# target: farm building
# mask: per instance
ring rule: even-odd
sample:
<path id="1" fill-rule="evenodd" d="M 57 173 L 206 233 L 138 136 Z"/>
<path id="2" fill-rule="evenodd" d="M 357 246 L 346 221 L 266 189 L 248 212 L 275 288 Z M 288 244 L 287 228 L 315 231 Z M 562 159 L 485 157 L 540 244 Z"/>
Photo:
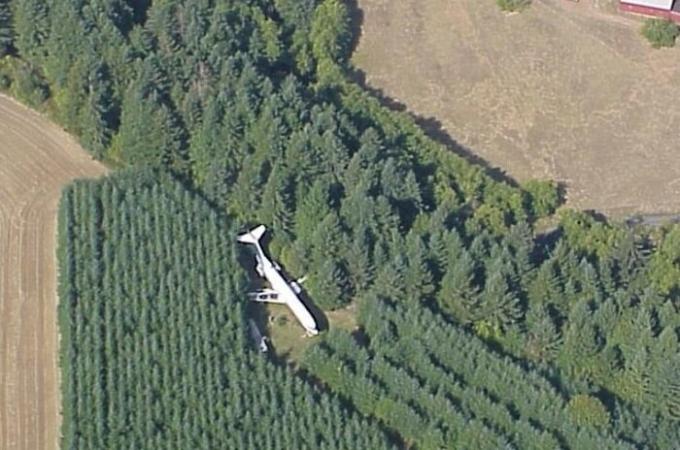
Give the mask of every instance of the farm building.
<path id="1" fill-rule="evenodd" d="M 680 0 L 621 0 L 619 3 L 619 8 L 621 11 L 649 16 L 651 16 L 668 19 L 680 24 Z"/>

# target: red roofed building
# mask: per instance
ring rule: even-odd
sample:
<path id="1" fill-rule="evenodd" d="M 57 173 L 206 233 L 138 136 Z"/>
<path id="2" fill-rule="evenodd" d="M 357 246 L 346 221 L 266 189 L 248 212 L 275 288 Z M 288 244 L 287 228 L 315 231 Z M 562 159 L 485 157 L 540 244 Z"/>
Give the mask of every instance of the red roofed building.
<path id="1" fill-rule="evenodd" d="M 680 23 L 680 0 L 620 0 L 619 5 L 619 9 L 622 11 L 637 14 L 662 18 L 675 21 L 676 23 Z"/>

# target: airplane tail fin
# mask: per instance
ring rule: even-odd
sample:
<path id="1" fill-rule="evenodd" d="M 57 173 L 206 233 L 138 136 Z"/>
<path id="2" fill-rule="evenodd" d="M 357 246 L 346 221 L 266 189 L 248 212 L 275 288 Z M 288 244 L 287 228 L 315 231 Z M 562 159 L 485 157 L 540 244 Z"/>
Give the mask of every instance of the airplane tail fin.
<path id="1" fill-rule="evenodd" d="M 258 244 L 260 239 L 265 232 L 266 228 L 264 225 L 260 225 L 245 233 L 237 237 L 238 242 L 250 244 Z"/>

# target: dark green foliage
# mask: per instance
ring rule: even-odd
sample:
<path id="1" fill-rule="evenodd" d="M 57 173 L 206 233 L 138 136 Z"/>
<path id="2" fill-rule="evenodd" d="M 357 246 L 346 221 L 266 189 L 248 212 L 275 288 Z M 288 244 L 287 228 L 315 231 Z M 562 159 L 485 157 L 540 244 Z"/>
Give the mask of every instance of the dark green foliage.
<path id="1" fill-rule="evenodd" d="M 532 214 L 536 217 L 543 217 L 552 214 L 559 205 L 560 201 L 558 189 L 554 182 L 534 180 L 530 180 L 523 185 L 523 189 L 527 192 L 528 200 L 530 204 L 529 209 Z"/>
<path id="2" fill-rule="evenodd" d="M 51 94 L 48 104 L 58 120 L 77 135 L 94 156 L 123 165 L 146 165 L 168 169 L 188 188 L 240 224 L 264 223 L 271 229 L 269 250 L 293 278 L 308 275 L 308 300 L 325 309 L 340 308 L 358 299 L 381 307 L 361 317 L 370 345 L 352 350 L 376 363 L 357 363 L 351 355 L 339 356 L 342 335 L 332 334 L 318 350 L 319 379 L 351 400 L 362 413 L 374 416 L 418 448 L 439 448 L 454 440 L 472 447 L 609 448 L 623 441 L 642 447 L 671 448 L 677 442 L 680 390 L 677 383 L 680 277 L 677 228 L 653 234 L 606 223 L 586 213 L 562 211 L 557 228 L 544 236 L 535 236 L 534 221 L 555 211 L 560 197 L 554 183 L 529 181 L 519 189 L 498 181 L 425 136 L 408 115 L 388 110 L 345 76 L 350 36 L 347 6 L 341 0 L 165 1 L 12 1 L 13 46 L 20 58 L 3 58 L 11 93 L 36 106 Z M 134 437 L 153 449 L 154 422 Z M 408 315 L 425 323 L 406 325 L 380 313 Z M 188 280 L 195 261 L 172 261 Z M 225 406 L 231 414 L 247 415 L 243 402 Z M 166 249 L 173 246 L 165 231 L 157 235 Z M 132 222 L 137 211 L 123 213 Z M 169 286 L 184 286 L 174 278 Z M 135 332 L 128 324 L 122 333 Z"/>
<path id="3" fill-rule="evenodd" d="M 346 6 L 340 0 L 323 0 L 315 10 L 313 20 L 311 24 L 311 32 L 310 39 L 312 43 L 312 50 L 314 55 L 318 61 L 328 58 L 331 63 L 342 62 L 347 56 L 348 46 L 351 39 L 348 14 Z"/>
<path id="4" fill-rule="evenodd" d="M 64 392 L 62 448 L 125 448 L 326 449 L 389 448 L 385 437 L 375 424 L 371 425 L 340 406 L 336 398 L 319 393 L 284 369 L 274 366 L 250 348 L 243 309 L 246 297 L 244 275 L 234 256 L 233 230 L 203 201 L 189 194 L 180 184 L 159 173 L 134 171 L 99 182 L 80 182 L 65 191 L 60 210 L 60 317 Z"/>
<path id="5" fill-rule="evenodd" d="M 306 287 L 310 295 L 321 308 L 328 309 L 334 309 L 345 304 L 348 291 L 348 282 L 346 274 L 343 268 L 332 259 L 329 259 L 320 266 L 314 269 L 311 273 Z"/>
<path id="6" fill-rule="evenodd" d="M 11 52 L 13 49 L 13 43 L 12 16 L 9 0 L 0 0 L 0 58 Z"/>
<path id="7" fill-rule="evenodd" d="M 680 28 L 673 22 L 669 20 L 651 18 L 646 20 L 642 28 L 641 33 L 650 43 L 654 48 L 669 47 L 674 47 L 676 39 L 680 33 Z"/>
<path id="8" fill-rule="evenodd" d="M 573 418 L 572 408 L 557 390 L 542 376 L 493 353 L 480 341 L 422 308 L 393 306 L 372 296 L 363 302 L 359 316 L 370 343 L 370 348 L 362 348 L 348 335 L 338 332 L 330 333 L 324 341 L 309 351 L 304 362 L 306 368 L 359 406 L 360 410 L 375 416 L 387 425 L 402 432 L 404 437 L 420 445 L 437 436 L 456 448 L 497 448 L 510 444 L 515 448 L 633 448 L 613 436 L 593 429 L 604 426 L 597 412 L 580 412 L 577 418 Z M 357 397 L 367 390 L 375 394 L 361 400 Z M 355 386 L 363 386 L 355 391 Z"/>
<path id="9" fill-rule="evenodd" d="M 108 70 L 105 66 L 97 65 L 88 71 L 88 78 L 84 81 L 86 82 L 84 103 L 80 107 L 77 121 L 81 129 L 80 135 L 83 145 L 91 150 L 97 158 L 103 158 L 109 146 L 113 132 L 113 128 L 116 124 L 113 111 L 114 105 L 112 88 Z"/>
<path id="10" fill-rule="evenodd" d="M 15 33 L 14 44 L 18 51 L 20 56 L 25 57 L 30 63 L 38 64 L 42 63 L 46 52 L 44 46 L 47 40 L 50 28 L 49 17 L 49 9 L 46 0 L 12 0 L 11 5 L 11 9 L 14 32 Z"/>
<path id="11" fill-rule="evenodd" d="M 650 276 L 651 280 L 659 291 L 664 294 L 667 294 L 678 290 L 680 286 L 680 228 L 674 227 L 664 236 L 651 260 L 651 271 Z"/>
<path id="12" fill-rule="evenodd" d="M 339 81 L 338 64 L 346 59 L 351 37 L 347 7 L 341 0 L 323 0 L 315 10 L 310 29 L 310 38 L 312 53 L 316 60 L 317 66 L 317 78 L 324 82 Z"/>
<path id="13" fill-rule="evenodd" d="M 573 418 L 580 425 L 586 425 L 594 427 L 605 427 L 609 424 L 610 418 L 608 413 L 603 404 L 596 398 L 585 395 L 577 395 L 572 398 L 568 405 Z"/>
<path id="14" fill-rule="evenodd" d="M 14 74 L 14 78 L 11 84 L 11 92 L 20 100 L 33 107 L 39 107 L 49 98 L 49 89 L 45 82 L 37 72 L 29 65 L 21 63 L 17 66 Z"/>
<path id="15" fill-rule="evenodd" d="M 539 305 L 537 306 L 532 306 L 527 313 L 525 319 L 526 333 L 523 356 L 535 362 L 549 363 L 555 358 L 561 343 L 561 335 L 556 324 L 550 314 L 548 308 Z"/>

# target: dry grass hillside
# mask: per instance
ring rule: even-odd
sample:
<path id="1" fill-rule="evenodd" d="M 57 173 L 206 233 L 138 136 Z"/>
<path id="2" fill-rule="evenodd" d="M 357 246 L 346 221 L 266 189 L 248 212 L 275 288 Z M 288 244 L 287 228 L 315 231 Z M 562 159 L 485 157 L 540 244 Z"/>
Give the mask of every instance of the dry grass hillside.
<path id="1" fill-rule="evenodd" d="M 569 206 L 596 210 L 616 215 L 637 212 L 670 212 L 680 210 L 680 151 L 680 49 L 652 50 L 639 34 L 640 21 L 595 7 L 592 1 L 534 0 L 532 7 L 521 14 L 504 15 L 491 0 L 358 0 L 358 17 L 363 30 L 353 61 L 357 69 L 365 73 L 366 84 L 404 105 L 417 116 L 436 119 L 452 139 L 516 179 L 549 178 L 566 183 Z"/>

